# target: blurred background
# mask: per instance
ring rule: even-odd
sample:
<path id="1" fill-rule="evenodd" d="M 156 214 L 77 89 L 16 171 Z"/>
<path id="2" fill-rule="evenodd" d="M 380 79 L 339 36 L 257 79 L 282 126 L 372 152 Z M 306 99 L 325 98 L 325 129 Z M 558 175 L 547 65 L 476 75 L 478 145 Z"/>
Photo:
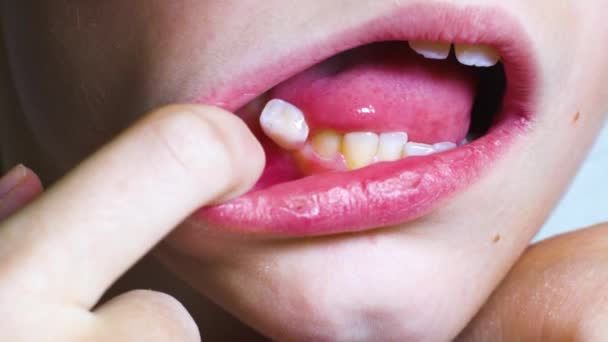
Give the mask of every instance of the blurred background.
<path id="1" fill-rule="evenodd" d="M 546 224 L 536 237 L 536 241 L 569 231 L 603 222 L 608 222 L 608 125 L 606 125 L 589 156 L 567 193 Z"/>

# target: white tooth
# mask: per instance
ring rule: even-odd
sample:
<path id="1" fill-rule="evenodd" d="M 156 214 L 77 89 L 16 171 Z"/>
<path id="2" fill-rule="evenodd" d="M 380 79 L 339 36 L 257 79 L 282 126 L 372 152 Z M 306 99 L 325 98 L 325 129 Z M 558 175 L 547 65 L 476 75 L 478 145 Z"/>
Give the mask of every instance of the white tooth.
<path id="1" fill-rule="evenodd" d="M 481 45 L 477 45 L 455 44 L 455 50 L 456 56 L 459 62 L 464 65 L 480 67 L 490 67 L 496 65 L 500 59 L 500 56 L 496 50 L 488 46 Z"/>
<path id="2" fill-rule="evenodd" d="M 428 59 L 433 59 L 442 60 L 447 59 L 450 53 L 451 49 L 451 44 L 449 43 L 434 42 L 426 41 L 410 41 L 409 45 L 414 51 Z"/>
<path id="3" fill-rule="evenodd" d="M 295 106 L 283 100 L 273 99 L 267 103 L 260 117 L 260 122 L 262 129 L 266 135 L 274 141 L 279 146 L 287 150 L 295 150 L 301 147 L 307 140 L 309 133 L 309 127 L 301 110 Z"/>
<path id="4" fill-rule="evenodd" d="M 342 147 L 342 153 L 345 157 L 349 170 L 362 168 L 371 164 L 374 162 L 374 158 L 378 150 L 379 138 L 377 134 L 369 132 L 356 132 L 345 134 Z"/>
<path id="5" fill-rule="evenodd" d="M 440 142 L 442 143 L 437 143 L 433 145 L 433 147 L 437 153 L 442 152 L 448 151 L 453 149 L 457 148 L 457 144 L 456 144 L 452 142 Z"/>
<path id="6" fill-rule="evenodd" d="M 314 151 L 319 155 L 324 158 L 330 159 L 336 156 L 340 151 L 342 143 L 342 135 L 334 131 L 329 130 L 325 130 L 312 136 L 311 141 L 311 145 Z"/>
<path id="7" fill-rule="evenodd" d="M 384 133 L 380 135 L 379 140 L 379 144 L 377 154 L 377 161 L 394 161 L 400 159 L 402 156 L 404 146 L 407 142 L 408 138 L 407 134 L 403 132 L 393 132 L 389 133 Z"/>
<path id="8" fill-rule="evenodd" d="M 435 148 L 431 145 L 420 143 L 419 143 L 410 142 L 405 145 L 404 152 L 404 156 L 425 156 L 430 155 L 435 153 Z"/>

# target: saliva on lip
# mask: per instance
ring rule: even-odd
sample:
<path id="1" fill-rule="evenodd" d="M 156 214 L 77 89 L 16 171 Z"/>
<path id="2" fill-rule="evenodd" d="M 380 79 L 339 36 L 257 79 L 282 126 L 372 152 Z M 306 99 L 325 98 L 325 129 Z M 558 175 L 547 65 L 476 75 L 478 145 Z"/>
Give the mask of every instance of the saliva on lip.
<path id="1" fill-rule="evenodd" d="M 404 132 L 385 132 L 381 133 L 369 132 L 354 132 L 342 133 L 329 129 L 319 131 L 311 134 L 304 112 L 294 105 L 279 99 L 273 99 L 268 102 L 263 109 L 259 119 L 262 130 L 272 141 L 285 150 L 291 152 L 296 152 L 304 150 L 312 150 L 319 159 L 326 160 L 333 160 L 340 156 L 345 160 L 347 170 L 353 170 L 365 167 L 378 162 L 389 162 L 412 156 L 425 156 L 447 151 L 456 148 L 457 144 L 450 142 L 441 142 L 432 145 L 408 141 L 408 134 Z"/>

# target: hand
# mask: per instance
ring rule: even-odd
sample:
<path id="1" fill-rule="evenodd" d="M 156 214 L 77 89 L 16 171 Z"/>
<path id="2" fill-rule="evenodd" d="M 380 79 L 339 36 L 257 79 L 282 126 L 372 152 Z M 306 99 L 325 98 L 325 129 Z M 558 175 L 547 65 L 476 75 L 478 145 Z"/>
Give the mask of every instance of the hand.
<path id="1" fill-rule="evenodd" d="M 245 125 L 235 116 L 210 107 L 174 106 L 152 113 L 84 162 L 42 195 L 37 176 L 23 167 L 18 167 L 0 182 L 0 244 L 0 328 L 3 340 L 12 341 L 131 341 L 199 341 L 200 337 L 195 323 L 183 307 L 169 295 L 148 291 L 133 291 L 115 298 L 99 307 L 95 307 L 102 294 L 115 280 L 192 212 L 202 205 L 226 200 L 247 190 L 260 175 L 264 162 L 262 149 Z M 38 198 L 23 209 L 17 210 L 39 194 Z"/>
<path id="2" fill-rule="evenodd" d="M 608 225 L 604 224 L 564 235 L 542 242 L 529 248 L 466 330 L 462 333 L 458 341 L 608 341 Z"/>

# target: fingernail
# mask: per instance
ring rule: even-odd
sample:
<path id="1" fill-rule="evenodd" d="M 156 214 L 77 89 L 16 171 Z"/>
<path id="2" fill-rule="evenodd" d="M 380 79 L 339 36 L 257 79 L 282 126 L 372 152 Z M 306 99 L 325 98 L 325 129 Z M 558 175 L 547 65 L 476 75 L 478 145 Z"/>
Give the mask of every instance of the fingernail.
<path id="1" fill-rule="evenodd" d="M 20 184 L 27 174 L 27 169 L 22 165 L 17 165 L 1 178 L 0 179 L 0 199 L 4 198 L 7 195 L 15 188 Z"/>

